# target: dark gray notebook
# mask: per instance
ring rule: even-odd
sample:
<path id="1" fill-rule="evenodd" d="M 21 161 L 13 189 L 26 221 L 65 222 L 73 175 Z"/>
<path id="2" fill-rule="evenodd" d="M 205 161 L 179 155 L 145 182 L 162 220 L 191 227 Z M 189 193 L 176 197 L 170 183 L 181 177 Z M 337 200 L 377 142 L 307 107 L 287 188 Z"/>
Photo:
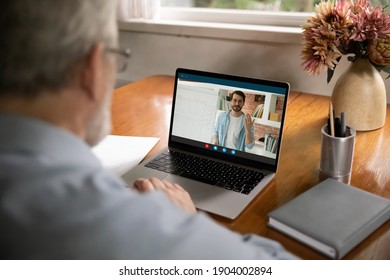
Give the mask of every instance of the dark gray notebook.
<path id="1" fill-rule="evenodd" d="M 327 179 L 275 210 L 268 214 L 269 218 L 268 225 L 306 244 L 332 258 L 341 258 L 380 226 L 390 219 L 390 200 L 373 194 L 352 186 L 344 184 L 332 179 Z"/>

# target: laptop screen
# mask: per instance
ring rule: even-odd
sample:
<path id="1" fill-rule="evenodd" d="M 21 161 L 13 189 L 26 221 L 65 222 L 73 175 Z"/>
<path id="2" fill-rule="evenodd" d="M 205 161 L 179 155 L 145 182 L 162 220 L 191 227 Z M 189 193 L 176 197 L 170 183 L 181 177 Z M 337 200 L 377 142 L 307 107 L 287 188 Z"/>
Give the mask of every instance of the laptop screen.
<path id="1" fill-rule="evenodd" d="M 207 155 L 237 163 L 241 163 L 255 167 L 276 171 L 280 150 L 283 126 L 289 88 L 288 83 L 227 75 L 184 69 L 177 69 L 170 131 L 169 146 L 183 148 L 188 151 L 203 155 Z"/>

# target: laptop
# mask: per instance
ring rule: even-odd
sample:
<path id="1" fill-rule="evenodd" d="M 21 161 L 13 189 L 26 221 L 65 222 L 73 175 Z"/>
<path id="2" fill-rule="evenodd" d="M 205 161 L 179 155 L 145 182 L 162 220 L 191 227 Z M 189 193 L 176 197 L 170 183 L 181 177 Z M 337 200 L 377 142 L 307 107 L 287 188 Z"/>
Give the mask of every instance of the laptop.
<path id="1" fill-rule="evenodd" d="M 130 185 L 138 178 L 146 178 L 155 177 L 179 184 L 188 191 L 198 209 L 234 220 L 274 177 L 277 170 L 281 145 L 286 108 L 289 91 L 289 84 L 285 82 L 266 80 L 180 68 L 176 70 L 168 145 L 164 150 L 141 163 L 136 167 L 123 175 L 123 179 Z M 238 140 L 221 145 L 215 141 L 215 131 L 222 128 L 217 123 L 221 114 L 228 115 L 232 105 L 232 94 L 235 90 L 245 93 L 245 102 L 241 109 L 243 113 L 250 115 L 253 125 L 254 145 L 239 145 Z M 229 129 L 225 124 L 225 131 Z"/>

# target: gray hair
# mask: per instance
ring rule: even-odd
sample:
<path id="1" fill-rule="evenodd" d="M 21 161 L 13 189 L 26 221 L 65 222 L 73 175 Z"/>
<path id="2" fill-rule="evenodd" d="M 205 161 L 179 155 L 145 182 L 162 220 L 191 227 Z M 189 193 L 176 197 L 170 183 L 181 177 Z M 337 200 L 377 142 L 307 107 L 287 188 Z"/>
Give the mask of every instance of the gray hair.
<path id="1" fill-rule="evenodd" d="M 7 0 L 1 3 L 0 16 L 0 97 L 7 95 L 17 95 L 32 96 L 44 90 L 55 91 L 70 85 L 74 78 L 76 70 L 82 63 L 93 46 L 100 41 L 111 47 L 115 47 L 117 43 L 116 8 L 116 1 L 110 0 Z"/>

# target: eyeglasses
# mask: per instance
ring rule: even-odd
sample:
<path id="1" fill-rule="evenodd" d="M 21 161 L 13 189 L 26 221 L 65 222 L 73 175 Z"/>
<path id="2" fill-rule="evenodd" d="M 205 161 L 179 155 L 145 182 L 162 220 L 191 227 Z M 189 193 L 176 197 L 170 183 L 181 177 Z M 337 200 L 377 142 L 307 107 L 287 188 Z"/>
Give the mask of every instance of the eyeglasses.
<path id="1" fill-rule="evenodd" d="M 106 51 L 110 53 L 115 54 L 116 60 L 116 68 L 117 72 L 122 72 L 126 70 L 128 62 L 129 59 L 131 54 L 131 50 L 129 49 L 120 49 L 110 48 L 106 48 Z"/>

